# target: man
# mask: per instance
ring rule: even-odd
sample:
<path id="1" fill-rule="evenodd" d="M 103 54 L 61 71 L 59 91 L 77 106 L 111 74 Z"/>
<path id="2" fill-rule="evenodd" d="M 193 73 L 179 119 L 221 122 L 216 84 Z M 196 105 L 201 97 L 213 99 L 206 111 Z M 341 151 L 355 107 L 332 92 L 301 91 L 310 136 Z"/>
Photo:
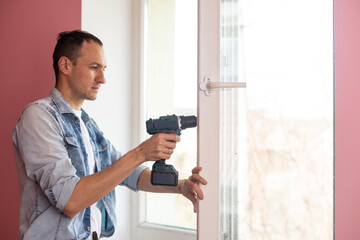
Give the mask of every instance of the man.
<path id="1" fill-rule="evenodd" d="M 118 185 L 124 185 L 135 191 L 139 190 L 155 192 L 180 193 L 189 199 L 194 204 L 194 212 L 197 212 L 197 199 L 203 199 L 203 194 L 199 185 L 208 183 L 199 174 L 201 167 L 195 167 L 189 179 L 180 180 L 177 187 L 153 186 L 150 182 L 150 170 L 143 166 L 144 162 L 170 158 L 180 138 L 174 134 L 157 134 L 124 155 L 117 151 L 104 136 L 96 124 L 81 107 L 85 100 L 95 100 L 101 85 L 105 83 L 104 72 L 106 64 L 101 41 L 96 37 L 86 32 L 80 31 L 60 32 L 53 56 L 53 65 L 56 76 L 56 84 L 50 95 L 27 106 L 20 118 L 14 130 L 13 137 L 15 156 L 18 172 L 21 196 L 19 239 L 96 239 L 100 236 L 112 236 L 116 225 L 114 188 Z"/>

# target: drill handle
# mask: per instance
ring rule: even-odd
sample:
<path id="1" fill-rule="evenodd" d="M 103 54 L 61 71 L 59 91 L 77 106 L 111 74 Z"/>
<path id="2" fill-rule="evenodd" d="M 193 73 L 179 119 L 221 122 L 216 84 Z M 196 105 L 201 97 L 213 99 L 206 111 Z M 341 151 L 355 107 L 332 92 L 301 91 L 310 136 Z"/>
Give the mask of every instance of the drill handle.
<path id="1" fill-rule="evenodd" d="M 159 164 L 165 164 L 165 159 L 161 159 L 159 160 L 158 160 L 154 163 Z"/>

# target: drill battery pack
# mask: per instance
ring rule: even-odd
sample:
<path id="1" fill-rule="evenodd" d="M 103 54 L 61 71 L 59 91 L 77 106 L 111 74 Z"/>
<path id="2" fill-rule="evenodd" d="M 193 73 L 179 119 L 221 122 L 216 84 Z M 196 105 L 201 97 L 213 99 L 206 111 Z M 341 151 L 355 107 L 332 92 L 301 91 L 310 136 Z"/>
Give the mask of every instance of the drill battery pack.
<path id="1" fill-rule="evenodd" d="M 178 173 L 176 169 L 171 165 L 170 165 L 163 163 L 154 163 L 152 167 L 151 176 L 151 181 L 152 185 L 156 185 L 173 186 L 177 186 L 178 184 Z"/>

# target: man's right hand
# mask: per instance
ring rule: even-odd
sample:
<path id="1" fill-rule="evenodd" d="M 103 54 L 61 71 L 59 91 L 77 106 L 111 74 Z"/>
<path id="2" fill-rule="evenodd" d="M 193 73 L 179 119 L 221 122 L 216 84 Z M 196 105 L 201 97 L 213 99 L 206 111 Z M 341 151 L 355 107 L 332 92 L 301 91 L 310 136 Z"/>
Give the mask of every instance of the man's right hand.
<path id="1" fill-rule="evenodd" d="M 169 159 L 173 153 L 175 148 L 176 148 L 176 143 L 180 141 L 180 137 L 178 135 L 174 134 L 159 133 L 154 135 L 153 136 L 142 143 L 135 149 L 140 155 L 141 160 L 142 162 L 149 161 L 156 161 L 162 159 Z"/>

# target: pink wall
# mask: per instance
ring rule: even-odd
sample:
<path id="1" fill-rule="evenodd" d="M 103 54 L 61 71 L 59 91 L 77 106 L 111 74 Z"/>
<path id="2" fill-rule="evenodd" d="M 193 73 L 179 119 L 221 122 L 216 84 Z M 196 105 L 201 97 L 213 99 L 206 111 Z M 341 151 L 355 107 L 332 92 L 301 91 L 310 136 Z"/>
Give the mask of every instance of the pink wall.
<path id="1" fill-rule="evenodd" d="M 52 53 L 56 40 L 57 32 L 81 28 L 81 0 L 64 0 L 60 1 L 48 0 L 38 0 L 34 1 L 24 0 L 0 0 L 0 72 L 1 76 L 0 99 L 0 112 L 1 116 L 0 133 L 0 142 L 1 148 L 0 155 L 1 167 L 0 182 L 1 186 L 0 195 L 0 231 L 1 239 L 16 239 L 18 226 L 19 196 L 17 174 L 13 154 L 11 138 L 13 128 L 22 110 L 29 102 L 47 95 L 55 82 L 52 66 Z"/>
<path id="2" fill-rule="evenodd" d="M 335 236 L 337 240 L 351 240 L 360 239 L 360 0 L 335 0 L 335 86 L 335 152 L 336 156 L 335 161 L 336 168 L 335 177 Z"/>

